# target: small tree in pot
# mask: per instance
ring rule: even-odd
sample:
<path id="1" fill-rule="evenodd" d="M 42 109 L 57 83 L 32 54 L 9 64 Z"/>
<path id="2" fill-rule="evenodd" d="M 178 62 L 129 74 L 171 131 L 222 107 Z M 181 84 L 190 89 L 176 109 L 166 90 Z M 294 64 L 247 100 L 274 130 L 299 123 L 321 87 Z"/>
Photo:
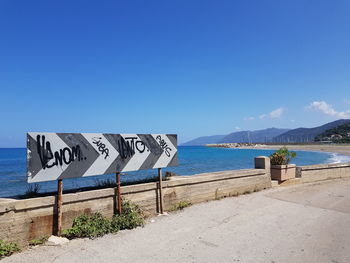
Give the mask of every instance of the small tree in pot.
<path id="1" fill-rule="evenodd" d="M 282 181 L 289 179 L 295 178 L 296 169 L 296 165 L 294 164 L 289 164 L 292 159 L 296 157 L 296 153 L 292 151 L 290 151 L 285 147 L 281 148 L 270 156 L 271 170 L 271 179 L 275 180 Z"/>

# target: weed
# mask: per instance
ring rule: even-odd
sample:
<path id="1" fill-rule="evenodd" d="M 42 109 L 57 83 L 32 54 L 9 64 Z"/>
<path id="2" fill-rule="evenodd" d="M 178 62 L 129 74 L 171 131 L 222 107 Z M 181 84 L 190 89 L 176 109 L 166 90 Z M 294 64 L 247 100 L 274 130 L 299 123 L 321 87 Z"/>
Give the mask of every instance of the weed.
<path id="1" fill-rule="evenodd" d="M 34 246 L 43 244 L 48 240 L 48 236 L 44 236 L 38 239 L 34 239 L 30 241 L 29 242 L 29 246 Z"/>
<path id="2" fill-rule="evenodd" d="M 192 203 L 188 201 L 180 201 L 179 203 L 173 206 L 170 210 L 171 211 L 183 210 L 185 208 L 192 205 Z"/>
<path id="3" fill-rule="evenodd" d="M 169 177 L 178 176 L 176 173 L 168 171 L 166 171 L 165 176 L 168 180 Z"/>
<path id="4" fill-rule="evenodd" d="M 62 194 L 81 192 L 89 191 L 98 189 L 116 187 L 116 184 L 113 179 L 108 179 L 104 180 L 95 180 L 94 184 L 96 185 L 92 186 L 82 187 L 78 189 L 74 189 L 64 190 Z M 18 198 L 23 199 L 35 197 L 42 197 L 55 195 L 58 193 L 54 192 L 45 192 L 39 193 L 40 187 L 38 184 L 34 185 L 34 186 L 30 185 L 27 189 L 26 193 L 22 195 L 17 195 Z M 155 177 L 151 177 L 139 180 L 122 182 L 120 186 L 125 186 L 138 184 L 154 182 L 158 182 L 158 176 L 153 176 Z M 166 181 L 170 179 L 166 175 L 162 177 L 162 181 Z M 78 188 L 79 187 L 76 183 L 76 187 Z"/>
<path id="5" fill-rule="evenodd" d="M 142 212 L 140 208 L 136 205 L 125 199 L 123 199 L 123 203 L 122 205 L 123 209 L 123 213 L 120 215 L 115 215 L 112 220 L 112 224 L 113 228 L 120 230 L 127 229 L 131 229 L 135 228 L 144 224 L 144 217 Z"/>
<path id="6" fill-rule="evenodd" d="M 144 221 L 142 212 L 138 206 L 124 199 L 123 200 L 123 211 L 122 215 L 114 215 L 111 220 L 103 216 L 99 213 L 95 213 L 90 215 L 81 215 L 74 219 L 73 224 L 71 228 L 63 231 L 63 235 L 69 239 L 86 237 L 93 238 L 99 237 L 109 233 L 116 233 L 120 230 L 127 229 L 131 229 L 143 225 Z"/>
<path id="7" fill-rule="evenodd" d="M 219 196 L 219 191 L 218 187 L 215 191 L 215 200 L 219 200 L 223 198 Z"/>
<path id="8" fill-rule="evenodd" d="M 154 177 L 144 178 L 146 179 L 141 179 L 133 181 L 122 182 L 121 185 L 122 186 L 132 185 L 146 183 L 154 182 L 158 182 L 159 179 L 158 176 L 152 176 Z M 168 181 L 169 179 L 169 177 L 163 175 L 162 178 L 163 181 Z"/>
<path id="9" fill-rule="evenodd" d="M 96 180 L 95 182 L 95 186 L 99 188 L 111 188 L 116 186 L 116 182 L 110 178 L 102 180 Z"/>
<path id="10" fill-rule="evenodd" d="M 0 241 L 0 259 L 4 257 L 9 256 L 14 253 L 20 251 L 20 249 L 17 243 L 8 242 L 1 240 Z"/>
<path id="11" fill-rule="evenodd" d="M 121 186 L 124 186 L 138 184 L 153 182 L 157 182 L 159 180 L 158 176 L 154 176 L 152 177 L 147 178 L 143 179 L 140 179 L 132 181 L 121 182 Z M 95 187 L 98 188 L 109 188 L 116 187 L 116 183 L 113 179 L 107 178 L 109 179 L 99 180 L 95 180 Z M 162 176 L 162 180 L 166 181 L 169 180 L 169 177 L 175 175 L 172 173 L 168 172 L 167 171 L 165 176 Z"/>
<path id="12" fill-rule="evenodd" d="M 32 198 L 37 197 L 39 196 L 39 192 L 40 188 L 41 188 L 39 184 L 30 184 L 29 186 L 28 184 L 25 194 L 21 195 L 20 197 L 24 199 L 25 198 Z"/>
<path id="13" fill-rule="evenodd" d="M 99 213 L 94 213 L 89 216 L 87 215 L 81 215 L 74 219 L 73 223 L 72 228 L 63 231 L 63 235 L 69 239 L 85 237 L 94 238 L 99 237 L 111 232 L 111 225 L 110 221 Z"/>

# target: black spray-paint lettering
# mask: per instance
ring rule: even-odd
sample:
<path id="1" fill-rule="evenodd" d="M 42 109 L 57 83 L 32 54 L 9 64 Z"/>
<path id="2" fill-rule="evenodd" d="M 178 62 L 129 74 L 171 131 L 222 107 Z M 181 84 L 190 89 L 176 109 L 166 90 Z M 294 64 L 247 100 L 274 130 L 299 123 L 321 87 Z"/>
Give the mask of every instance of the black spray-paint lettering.
<path id="1" fill-rule="evenodd" d="M 164 151 L 167 156 L 169 157 L 171 156 L 170 151 L 172 151 L 172 150 L 167 144 L 163 138 L 162 140 L 162 138 L 159 134 L 156 138 L 160 146 Z"/>
<path id="2" fill-rule="evenodd" d="M 135 150 L 136 150 L 140 153 L 142 153 L 146 150 L 146 146 L 143 141 L 137 139 L 139 138 L 135 137 L 126 137 L 124 138 L 126 139 L 122 138 L 117 142 L 118 146 L 118 151 L 123 159 L 125 159 L 129 157 L 131 157 L 135 154 Z"/>
<path id="3" fill-rule="evenodd" d="M 103 155 L 105 155 L 105 160 L 109 155 L 109 150 L 104 143 L 102 143 L 101 139 L 103 138 L 101 137 L 94 137 L 92 138 L 94 145 L 95 143 L 98 147 L 99 152 Z"/>
<path id="4" fill-rule="evenodd" d="M 43 135 L 44 136 L 37 135 L 37 151 L 39 155 L 41 163 L 43 169 L 55 167 L 53 166 L 61 166 L 65 163 L 67 165 L 76 160 L 80 161 L 85 160 L 86 160 L 86 156 L 85 158 L 83 158 L 81 149 L 79 145 L 74 146 L 71 148 L 66 147 L 57 151 L 53 153 L 51 149 L 51 144 L 50 142 L 45 140 L 45 136 Z M 49 163 L 52 159 L 53 163 Z"/>

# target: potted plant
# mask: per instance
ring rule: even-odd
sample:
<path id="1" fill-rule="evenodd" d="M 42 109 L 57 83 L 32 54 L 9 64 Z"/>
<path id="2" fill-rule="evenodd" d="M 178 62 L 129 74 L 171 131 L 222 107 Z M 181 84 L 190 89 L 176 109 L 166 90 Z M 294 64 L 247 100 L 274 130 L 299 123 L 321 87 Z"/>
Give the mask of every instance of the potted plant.
<path id="1" fill-rule="evenodd" d="M 271 171 L 271 179 L 275 180 L 282 181 L 289 179 L 295 178 L 296 170 L 296 165 L 294 164 L 289 164 L 292 159 L 296 157 L 296 153 L 292 151 L 290 151 L 285 147 L 282 148 L 270 155 Z"/>

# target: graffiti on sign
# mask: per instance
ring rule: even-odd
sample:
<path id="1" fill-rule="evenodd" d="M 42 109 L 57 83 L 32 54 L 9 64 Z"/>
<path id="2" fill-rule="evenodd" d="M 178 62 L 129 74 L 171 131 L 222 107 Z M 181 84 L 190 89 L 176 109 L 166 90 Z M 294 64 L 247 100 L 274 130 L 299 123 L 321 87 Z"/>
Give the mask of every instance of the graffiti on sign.
<path id="1" fill-rule="evenodd" d="M 139 140 L 138 137 L 127 137 L 123 138 L 123 137 L 117 142 L 118 148 L 118 152 L 120 153 L 121 157 L 125 159 L 134 155 L 135 154 L 135 150 L 139 153 L 143 153 L 146 149 L 146 147 L 143 141 Z M 149 151 L 148 148 L 147 151 Z"/>
<path id="2" fill-rule="evenodd" d="M 27 133 L 27 170 L 28 182 L 37 182 L 54 180 L 68 178 L 107 174 L 118 172 L 133 171 L 148 169 L 160 168 L 177 165 L 177 135 L 171 134 L 127 134 L 59 133 Z"/>
<path id="3" fill-rule="evenodd" d="M 98 147 L 99 152 L 103 155 L 105 156 L 105 160 L 109 155 L 109 150 L 104 143 L 101 142 L 102 137 L 95 137 L 91 138 L 93 139 L 93 144 L 96 144 Z"/>
<path id="4" fill-rule="evenodd" d="M 37 151 L 40 158 L 41 165 L 43 169 L 50 168 L 54 166 L 62 166 L 64 162 L 67 165 L 76 160 L 80 161 L 85 160 L 86 160 L 86 157 L 84 158 L 81 153 L 81 150 L 79 145 L 73 146 L 72 148 L 66 147 L 57 151 L 53 152 L 51 149 L 51 144 L 50 142 L 45 140 L 45 136 L 43 135 L 44 136 L 37 135 Z"/>
<path id="5" fill-rule="evenodd" d="M 171 156 L 170 151 L 171 153 L 172 148 L 171 150 L 171 146 L 170 148 L 167 143 L 164 139 L 162 139 L 161 135 L 158 135 L 156 138 L 158 142 L 161 147 L 165 152 L 165 154 L 169 157 Z"/>

